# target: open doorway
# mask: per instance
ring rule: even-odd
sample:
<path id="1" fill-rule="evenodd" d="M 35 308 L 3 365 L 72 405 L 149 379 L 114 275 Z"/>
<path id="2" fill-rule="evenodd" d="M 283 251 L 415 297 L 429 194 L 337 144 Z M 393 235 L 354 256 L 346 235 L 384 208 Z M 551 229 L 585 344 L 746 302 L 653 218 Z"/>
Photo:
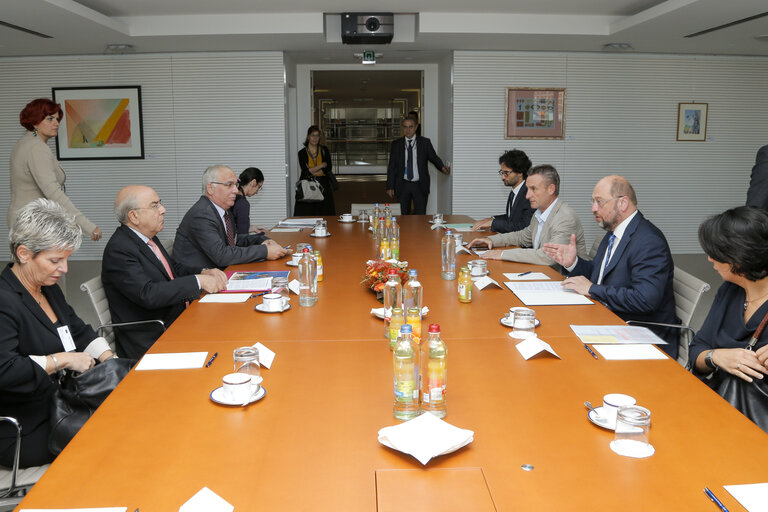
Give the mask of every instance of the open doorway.
<path id="1" fill-rule="evenodd" d="M 387 71 L 317 71 L 312 71 L 312 123 L 319 126 L 332 157 L 334 173 L 341 186 L 335 196 L 336 212 L 348 212 L 352 202 L 362 203 L 389 202 L 385 192 L 386 172 L 391 141 L 401 136 L 401 123 L 404 116 L 413 113 L 422 119 L 423 72 L 419 70 Z"/>

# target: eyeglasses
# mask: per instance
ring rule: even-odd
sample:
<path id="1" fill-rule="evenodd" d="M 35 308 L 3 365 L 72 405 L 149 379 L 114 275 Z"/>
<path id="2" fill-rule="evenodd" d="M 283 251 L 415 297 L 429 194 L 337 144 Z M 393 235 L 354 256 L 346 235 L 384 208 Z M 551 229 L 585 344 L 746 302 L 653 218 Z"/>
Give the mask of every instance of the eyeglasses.
<path id="1" fill-rule="evenodd" d="M 131 210 L 135 210 L 152 209 L 159 210 L 162 205 L 162 200 L 158 200 L 158 201 L 150 203 L 151 204 L 147 207 L 139 208 L 134 208 Z"/>
<path id="2" fill-rule="evenodd" d="M 625 197 L 626 196 L 619 196 L 613 197 L 609 199 L 601 199 L 591 198 L 591 204 L 595 204 L 600 208 L 604 207 L 603 206 L 611 201 Z"/>
<path id="3" fill-rule="evenodd" d="M 499 170 L 498 173 L 501 176 L 506 177 L 514 172 L 511 171 L 503 170 Z"/>
<path id="4" fill-rule="evenodd" d="M 239 185 L 239 181 L 235 181 L 221 182 L 213 181 L 209 183 L 226 186 L 224 187 L 229 188 L 233 188 L 238 186 Z"/>

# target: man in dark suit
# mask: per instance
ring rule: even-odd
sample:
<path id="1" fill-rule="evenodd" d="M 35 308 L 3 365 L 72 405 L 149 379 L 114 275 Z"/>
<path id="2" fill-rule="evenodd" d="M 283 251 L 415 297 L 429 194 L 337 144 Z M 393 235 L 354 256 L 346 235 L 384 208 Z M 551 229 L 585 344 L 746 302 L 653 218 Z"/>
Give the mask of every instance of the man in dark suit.
<path id="1" fill-rule="evenodd" d="M 513 149 L 502 154 L 499 158 L 500 169 L 499 173 L 505 186 L 513 188 L 509 194 L 505 214 L 498 215 L 479 220 L 472 225 L 472 230 L 476 231 L 487 228 L 498 233 L 505 233 L 519 231 L 528 226 L 535 210 L 531 205 L 526 196 L 528 191 L 525 181 L 532 164 L 524 151 Z"/>
<path id="2" fill-rule="evenodd" d="M 425 214 L 430 187 L 430 179 L 428 162 L 431 162 L 446 175 L 450 173 L 450 168 L 445 166 L 436 153 L 429 139 L 415 134 L 419 123 L 413 118 L 409 116 L 403 120 L 402 127 L 404 136 L 392 142 L 387 174 L 387 193 L 391 199 L 397 196 L 401 206 L 401 214 L 411 214 L 411 201 L 414 205 L 413 214 Z"/>
<path id="3" fill-rule="evenodd" d="M 149 187 L 133 185 L 121 189 L 115 201 L 115 213 L 121 224 L 116 230 L 105 247 L 102 266 L 102 281 L 109 304 L 112 320 L 117 323 L 156 319 L 162 320 L 167 328 L 183 312 L 187 303 L 199 297 L 202 289 L 211 294 L 225 289 L 227 280 L 224 273 L 217 269 L 206 270 L 199 275 L 190 275 L 168 254 L 156 235 L 163 229 L 165 209 L 155 191 Z M 158 324 L 148 323 L 140 325 L 115 328 L 117 350 L 119 357 L 140 358 L 163 332 Z"/>
<path id="4" fill-rule="evenodd" d="M 768 144 L 758 150 L 755 164 L 752 170 L 749 188 L 748 188 L 746 205 L 759 207 L 768 210 Z"/>
<path id="5" fill-rule="evenodd" d="M 565 268 L 569 277 L 563 282 L 563 286 L 599 301 L 623 319 L 672 324 L 679 324 L 676 314 L 673 287 L 674 265 L 668 244 L 662 232 L 638 211 L 635 191 L 625 178 L 613 175 L 601 179 L 594 188 L 591 209 L 599 225 L 608 232 L 603 239 L 593 260 L 589 261 L 577 257 L 574 240 L 569 244 L 544 244 L 544 251 Z M 679 330 L 665 327 L 650 326 L 648 327 L 668 343 L 660 347 L 672 357 L 677 358 Z"/>
<path id="6" fill-rule="evenodd" d="M 275 260 L 283 257 L 290 252 L 263 234 L 255 234 L 235 236 L 234 220 L 230 210 L 234 204 L 237 193 L 237 177 L 231 168 L 220 164 L 207 168 L 203 175 L 203 196 L 188 210 L 177 229 L 174 247 L 177 261 L 193 274 L 208 268 L 218 268 L 223 269 L 231 265 L 266 260 Z"/>

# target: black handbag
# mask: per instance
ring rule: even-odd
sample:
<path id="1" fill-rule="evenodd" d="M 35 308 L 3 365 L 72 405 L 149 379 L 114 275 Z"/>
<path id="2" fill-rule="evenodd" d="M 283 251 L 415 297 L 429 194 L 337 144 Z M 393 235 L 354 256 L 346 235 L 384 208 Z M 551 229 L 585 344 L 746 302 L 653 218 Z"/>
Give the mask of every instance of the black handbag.
<path id="1" fill-rule="evenodd" d="M 764 431 L 768 433 L 768 382 L 768 377 L 761 379 L 753 378 L 751 383 L 729 373 L 722 376 L 716 392 Z M 747 349 L 752 351 L 768 322 L 768 313 L 762 321 L 749 342 Z"/>
<path id="2" fill-rule="evenodd" d="M 303 179 L 299 180 L 296 184 L 296 200 L 299 202 L 321 202 L 324 200 L 323 191 L 323 187 L 313 178 Z"/>
<path id="3" fill-rule="evenodd" d="M 68 370 L 61 371 L 57 376 L 59 385 L 52 398 L 50 416 L 51 432 L 49 438 L 49 449 L 53 454 L 58 455 L 90 417 L 97 408 L 127 374 L 137 361 L 130 359 L 113 358 L 98 364 L 86 372 L 78 373 Z"/>

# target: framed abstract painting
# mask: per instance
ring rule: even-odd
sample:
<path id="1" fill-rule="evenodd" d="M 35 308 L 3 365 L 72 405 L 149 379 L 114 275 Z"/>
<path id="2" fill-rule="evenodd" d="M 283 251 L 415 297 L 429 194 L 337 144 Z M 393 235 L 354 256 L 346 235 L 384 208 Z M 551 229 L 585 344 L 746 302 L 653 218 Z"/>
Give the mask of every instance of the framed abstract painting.
<path id="1" fill-rule="evenodd" d="M 64 113 L 56 140 L 57 155 L 59 160 L 114 159 L 144 159 L 141 98 L 141 86 L 115 86 L 113 87 L 64 87 L 52 89 L 53 101 L 60 104 Z"/>
<path id="2" fill-rule="evenodd" d="M 678 118 L 677 141 L 706 141 L 706 134 L 708 111 L 708 103 L 678 103 Z"/>
<path id="3" fill-rule="evenodd" d="M 566 88 L 507 88 L 506 95 L 506 122 L 505 139 L 565 139 Z"/>

